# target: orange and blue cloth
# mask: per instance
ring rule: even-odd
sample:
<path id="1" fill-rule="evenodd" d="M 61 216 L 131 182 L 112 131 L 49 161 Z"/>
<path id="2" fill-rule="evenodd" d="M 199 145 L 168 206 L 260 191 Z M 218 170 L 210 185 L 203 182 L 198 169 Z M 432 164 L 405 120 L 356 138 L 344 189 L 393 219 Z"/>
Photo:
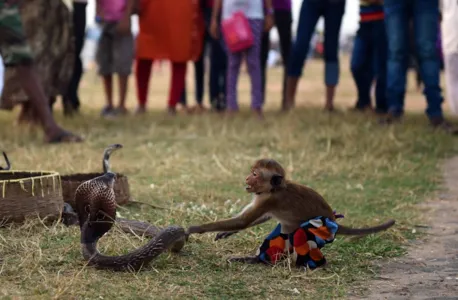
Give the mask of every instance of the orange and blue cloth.
<path id="1" fill-rule="evenodd" d="M 275 264 L 289 253 L 293 258 L 297 267 L 304 267 L 312 270 L 317 268 L 326 264 L 326 259 L 320 249 L 326 245 L 333 242 L 339 225 L 335 221 L 320 216 L 302 223 L 300 227 L 290 234 L 281 233 L 281 224 L 278 224 L 272 232 L 267 237 L 258 250 L 257 256 L 260 261 L 267 264 Z M 338 218 L 343 218 L 343 215 L 334 215 Z"/>

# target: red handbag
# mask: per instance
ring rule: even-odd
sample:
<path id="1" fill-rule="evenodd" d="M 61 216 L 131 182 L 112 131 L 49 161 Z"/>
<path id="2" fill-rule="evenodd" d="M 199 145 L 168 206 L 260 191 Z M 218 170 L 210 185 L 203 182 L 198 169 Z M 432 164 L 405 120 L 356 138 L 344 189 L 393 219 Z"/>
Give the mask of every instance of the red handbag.
<path id="1" fill-rule="evenodd" d="M 227 19 L 222 21 L 222 31 L 225 42 L 229 50 L 234 53 L 245 50 L 249 48 L 253 45 L 254 41 L 253 35 L 248 19 L 242 11 L 236 11 L 231 17 Z"/>

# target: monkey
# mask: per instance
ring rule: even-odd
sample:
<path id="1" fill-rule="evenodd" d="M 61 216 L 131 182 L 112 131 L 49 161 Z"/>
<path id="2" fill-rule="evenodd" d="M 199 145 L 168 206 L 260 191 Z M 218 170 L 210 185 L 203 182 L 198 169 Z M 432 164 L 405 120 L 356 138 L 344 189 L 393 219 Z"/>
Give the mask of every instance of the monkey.
<path id="1" fill-rule="evenodd" d="M 317 217 L 327 218 L 332 222 L 336 221 L 336 216 L 328 203 L 318 192 L 307 186 L 290 181 L 285 178 L 285 171 L 281 164 L 273 159 L 264 158 L 255 162 L 245 180 L 246 184 L 245 190 L 253 195 L 252 201 L 238 214 L 231 218 L 205 224 L 190 226 L 187 231 L 187 238 L 192 234 L 201 234 L 209 232 L 219 232 L 214 240 L 225 238 L 247 228 L 261 224 L 273 218 L 279 222 L 282 234 L 290 234 L 294 232 L 305 222 Z M 336 234 L 361 236 L 386 230 L 395 224 L 395 220 L 390 220 L 385 223 L 374 227 L 364 228 L 352 228 L 341 225 L 337 226 Z M 258 258 L 250 256 L 251 257 L 231 258 L 229 260 L 250 263 L 260 262 Z"/>
<path id="2" fill-rule="evenodd" d="M 7 155 L 5 152 L 2 152 L 6 163 L 6 167 L 4 168 L 0 166 L 0 170 L 4 170 L 7 171 L 11 169 L 11 165 Z"/>

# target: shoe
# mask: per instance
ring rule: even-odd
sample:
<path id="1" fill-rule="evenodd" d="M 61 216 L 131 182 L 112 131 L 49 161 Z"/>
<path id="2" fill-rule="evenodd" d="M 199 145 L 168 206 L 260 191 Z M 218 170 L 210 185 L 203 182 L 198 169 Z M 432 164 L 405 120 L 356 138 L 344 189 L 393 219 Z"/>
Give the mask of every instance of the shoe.
<path id="1" fill-rule="evenodd" d="M 116 115 L 115 110 L 112 106 L 105 106 L 102 110 L 100 115 L 103 117 L 108 118 L 114 117 Z"/>
<path id="2" fill-rule="evenodd" d="M 434 118 L 430 118 L 430 124 L 434 129 L 438 129 L 442 130 L 446 133 L 454 135 L 458 135 L 458 128 L 454 126 L 449 122 L 447 121 L 442 117 L 438 117 Z"/>

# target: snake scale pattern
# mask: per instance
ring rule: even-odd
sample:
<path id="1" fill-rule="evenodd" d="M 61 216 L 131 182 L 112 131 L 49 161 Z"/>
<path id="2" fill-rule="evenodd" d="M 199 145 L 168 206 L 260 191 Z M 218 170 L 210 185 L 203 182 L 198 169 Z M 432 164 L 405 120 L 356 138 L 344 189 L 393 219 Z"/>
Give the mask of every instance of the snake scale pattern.
<path id="1" fill-rule="evenodd" d="M 116 219 L 116 208 L 115 193 L 113 188 L 116 178 L 116 174 L 110 171 L 108 160 L 111 153 L 112 152 L 123 147 L 119 144 L 111 145 L 105 150 L 103 164 L 105 174 L 82 183 L 77 189 L 75 193 L 75 206 L 78 217 L 78 221 L 81 232 L 81 246 L 84 259 L 88 261 L 88 264 L 100 269 L 110 269 L 116 271 L 137 271 L 148 264 L 159 255 L 169 249 L 173 251 L 178 252 L 183 246 L 185 242 L 185 231 L 182 227 L 174 226 L 170 226 L 159 231 L 147 244 L 124 255 L 118 256 L 107 256 L 100 253 L 97 249 L 97 243 L 100 238 L 111 229 Z M 140 228 L 144 223 L 136 221 L 131 221 L 134 227 Z M 123 222 L 129 224 L 129 220 Z"/>

